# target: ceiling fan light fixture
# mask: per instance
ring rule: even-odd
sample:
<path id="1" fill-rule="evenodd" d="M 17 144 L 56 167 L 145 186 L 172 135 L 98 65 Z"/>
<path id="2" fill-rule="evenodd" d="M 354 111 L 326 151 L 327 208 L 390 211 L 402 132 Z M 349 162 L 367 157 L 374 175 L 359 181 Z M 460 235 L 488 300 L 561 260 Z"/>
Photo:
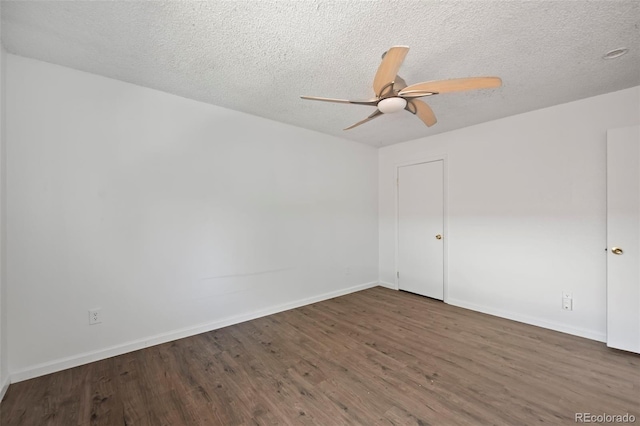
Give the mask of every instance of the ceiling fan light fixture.
<path id="1" fill-rule="evenodd" d="M 624 47 L 622 47 L 610 51 L 603 55 L 603 59 L 613 59 L 618 58 L 628 53 L 629 49 Z"/>
<path id="2" fill-rule="evenodd" d="M 380 101 L 377 106 L 381 113 L 388 114 L 398 112 L 402 110 L 406 107 L 407 103 L 405 99 L 398 97 L 389 97 L 391 98 L 386 98 Z"/>

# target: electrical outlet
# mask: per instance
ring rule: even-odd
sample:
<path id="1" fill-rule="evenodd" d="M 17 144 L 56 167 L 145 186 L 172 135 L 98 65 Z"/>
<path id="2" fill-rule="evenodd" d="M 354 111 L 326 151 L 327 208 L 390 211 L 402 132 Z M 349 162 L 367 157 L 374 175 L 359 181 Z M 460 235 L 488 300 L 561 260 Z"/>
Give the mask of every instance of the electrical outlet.
<path id="1" fill-rule="evenodd" d="M 564 310 L 571 311 L 573 310 L 573 306 L 572 300 L 573 302 L 572 292 L 568 291 L 562 291 L 562 309 Z"/>
<path id="2" fill-rule="evenodd" d="M 89 325 L 93 325 L 98 324 L 102 322 L 102 317 L 101 310 L 102 309 L 98 308 L 97 309 L 93 309 L 89 310 Z"/>

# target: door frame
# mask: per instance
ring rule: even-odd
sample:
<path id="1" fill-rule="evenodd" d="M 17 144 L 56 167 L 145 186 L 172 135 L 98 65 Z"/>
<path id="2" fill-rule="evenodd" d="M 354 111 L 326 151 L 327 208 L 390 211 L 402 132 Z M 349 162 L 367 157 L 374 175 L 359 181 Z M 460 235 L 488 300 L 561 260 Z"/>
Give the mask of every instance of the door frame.
<path id="1" fill-rule="evenodd" d="M 448 158 L 447 154 L 441 154 L 421 157 L 410 161 L 395 164 L 395 179 L 396 183 L 395 188 L 395 242 L 394 265 L 396 272 L 394 279 L 395 290 L 399 290 L 398 267 L 399 261 L 398 257 L 399 251 L 399 169 L 403 167 L 439 161 L 443 161 L 443 231 L 444 235 L 443 248 L 443 302 L 448 303 L 448 279 L 449 273 L 448 260 L 449 244 L 448 246 L 449 234 L 448 229 L 449 225 L 448 202 L 448 178 L 449 174 L 448 167 Z"/>

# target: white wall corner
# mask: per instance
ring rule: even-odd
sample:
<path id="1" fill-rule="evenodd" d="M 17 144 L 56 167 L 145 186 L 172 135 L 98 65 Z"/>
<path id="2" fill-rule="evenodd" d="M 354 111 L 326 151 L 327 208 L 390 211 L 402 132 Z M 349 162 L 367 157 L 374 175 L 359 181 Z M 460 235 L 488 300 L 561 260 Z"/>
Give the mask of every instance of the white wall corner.
<path id="1" fill-rule="evenodd" d="M 398 287 L 393 283 L 385 282 L 383 281 L 379 281 L 378 285 L 382 287 L 388 288 L 394 290 L 398 290 Z"/>
<path id="2" fill-rule="evenodd" d="M 10 384 L 10 382 L 9 377 L 7 377 L 3 379 L 2 383 L 0 383 L 0 405 L 7 391 Z"/>
<path id="3" fill-rule="evenodd" d="M 6 128 L 5 119 L 6 109 L 5 105 L 6 93 L 5 73 L 6 65 L 6 52 L 0 39 L 0 387 L 0 403 L 9 385 L 8 362 L 7 328 L 6 267 L 6 251 L 5 247 L 6 237 Z"/>

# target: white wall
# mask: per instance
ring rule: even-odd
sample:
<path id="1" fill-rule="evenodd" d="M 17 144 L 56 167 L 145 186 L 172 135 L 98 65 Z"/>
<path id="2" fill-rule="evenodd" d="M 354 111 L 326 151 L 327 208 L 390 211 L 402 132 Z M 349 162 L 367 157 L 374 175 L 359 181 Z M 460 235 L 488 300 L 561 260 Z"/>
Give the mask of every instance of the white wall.
<path id="1" fill-rule="evenodd" d="M 6 304 L 5 265 L 5 203 L 5 134 L 5 52 L 0 39 L 0 402 L 9 385 L 7 336 Z"/>
<path id="2" fill-rule="evenodd" d="M 630 89 L 552 107 L 384 148 L 379 150 L 380 281 L 395 286 L 395 169 L 397 164 L 446 153 L 448 161 L 448 231 L 445 236 L 448 240 L 448 303 L 603 341 L 606 328 L 606 129 L 640 123 L 640 87 Z M 574 311 L 561 311 L 562 290 L 574 292 Z"/>
<path id="3" fill-rule="evenodd" d="M 7 269 L 9 367 L 14 381 L 201 331 L 376 284 L 378 271 L 377 151 L 370 147 L 129 84 L 7 54 Z M 88 308 L 102 307 L 103 324 L 88 326 Z"/>

